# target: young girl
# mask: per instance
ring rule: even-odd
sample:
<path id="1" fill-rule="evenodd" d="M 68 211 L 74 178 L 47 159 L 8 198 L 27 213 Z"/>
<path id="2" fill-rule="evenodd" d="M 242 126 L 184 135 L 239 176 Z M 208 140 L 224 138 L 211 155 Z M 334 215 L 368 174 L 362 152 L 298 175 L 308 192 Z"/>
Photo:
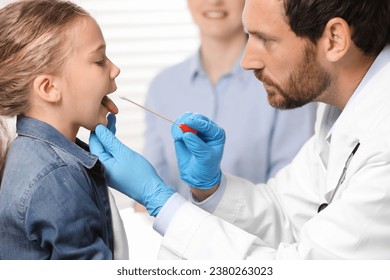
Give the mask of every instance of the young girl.
<path id="1" fill-rule="evenodd" d="M 0 192 L 0 259 L 112 259 L 114 251 L 114 236 L 113 223 L 118 221 L 117 209 L 110 207 L 110 199 L 102 166 L 97 157 L 89 153 L 87 145 L 76 138 L 80 126 L 92 130 L 100 123 L 107 124 L 107 112 L 117 113 L 118 109 L 107 96 L 116 90 L 115 80 L 120 70 L 105 56 L 106 45 L 99 26 L 87 12 L 73 3 L 56 0 L 36 0 L 31 1 L 17 1 L 0 10 L 0 116 L 12 117 L 17 116 L 17 136 L 9 148 L 7 158 L 0 158 L 3 171 Z M 0 148 L 7 140 L 2 138 Z"/>

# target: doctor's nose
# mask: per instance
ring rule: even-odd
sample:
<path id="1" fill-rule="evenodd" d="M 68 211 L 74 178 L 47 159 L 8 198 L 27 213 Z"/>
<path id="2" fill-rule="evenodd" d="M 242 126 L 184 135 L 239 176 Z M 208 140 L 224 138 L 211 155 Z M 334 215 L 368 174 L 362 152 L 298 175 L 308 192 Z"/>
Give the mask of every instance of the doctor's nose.
<path id="1" fill-rule="evenodd" d="M 249 38 L 242 58 L 241 63 L 242 68 L 246 70 L 262 69 L 264 68 L 264 64 L 262 60 L 262 55 L 260 51 L 254 42 Z"/>

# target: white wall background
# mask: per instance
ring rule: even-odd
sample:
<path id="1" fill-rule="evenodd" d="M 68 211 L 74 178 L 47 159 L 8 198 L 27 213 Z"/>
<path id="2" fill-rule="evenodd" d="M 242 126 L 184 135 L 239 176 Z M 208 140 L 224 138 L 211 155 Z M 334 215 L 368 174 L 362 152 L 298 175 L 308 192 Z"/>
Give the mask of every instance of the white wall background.
<path id="1" fill-rule="evenodd" d="M 145 111 L 118 98 L 122 94 L 133 100 L 142 104 L 144 102 L 150 80 L 163 68 L 178 62 L 197 49 L 199 43 L 196 28 L 187 9 L 187 0 L 73 0 L 92 14 L 100 25 L 107 44 L 107 56 L 121 69 L 121 73 L 116 80 L 118 88 L 117 92 L 110 95 L 119 108 L 120 112 L 117 116 L 117 137 L 127 145 L 140 153 L 144 144 L 143 134 L 145 129 L 144 118 Z M 88 140 L 89 131 L 81 130 L 78 136 L 85 141 Z M 126 207 L 126 203 L 123 199 L 118 201 L 120 208 Z M 13 1 L 5 0 L 0 0 L 1 7 Z"/>

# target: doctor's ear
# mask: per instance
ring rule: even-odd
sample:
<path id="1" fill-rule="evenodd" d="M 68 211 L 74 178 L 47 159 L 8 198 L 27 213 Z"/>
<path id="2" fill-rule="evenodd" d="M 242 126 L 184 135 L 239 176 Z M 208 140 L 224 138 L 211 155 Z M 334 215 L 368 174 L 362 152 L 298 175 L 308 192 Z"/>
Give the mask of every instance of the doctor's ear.
<path id="1" fill-rule="evenodd" d="M 322 41 L 325 45 L 326 56 L 329 61 L 334 62 L 339 60 L 347 53 L 351 46 L 352 42 L 352 31 L 349 25 L 344 19 L 340 18 L 334 18 L 329 20 L 325 27 L 322 37 Z"/>
<path id="2" fill-rule="evenodd" d="M 40 75 L 34 79 L 33 84 L 33 90 L 35 94 L 39 96 L 42 100 L 47 101 L 45 102 L 55 103 L 59 102 L 61 99 L 61 93 L 57 87 L 56 86 L 55 77 L 51 75 Z"/>

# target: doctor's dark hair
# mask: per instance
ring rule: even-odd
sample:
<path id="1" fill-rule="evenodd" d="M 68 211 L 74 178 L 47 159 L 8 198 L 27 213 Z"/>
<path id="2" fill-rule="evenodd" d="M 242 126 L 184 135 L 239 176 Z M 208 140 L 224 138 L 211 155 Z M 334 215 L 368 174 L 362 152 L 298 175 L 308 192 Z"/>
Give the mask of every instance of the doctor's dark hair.
<path id="1" fill-rule="evenodd" d="M 1 116 L 14 117 L 23 114 L 29 107 L 29 97 L 33 81 L 39 74 L 54 74 L 60 71 L 70 51 L 69 45 L 65 44 L 67 33 L 67 27 L 79 17 L 89 15 L 85 10 L 73 3 L 67 1 L 53 0 L 25 0 L 14 2 L 0 9 L 0 179 L 9 142 L 6 125 Z"/>
<path id="2" fill-rule="evenodd" d="M 292 30 L 297 36 L 309 38 L 315 44 L 322 35 L 324 29 L 329 20 L 336 17 L 343 18 L 349 25 L 352 29 L 353 34 L 352 39 L 356 46 L 362 50 L 367 55 L 378 55 L 386 45 L 390 43 L 390 0 L 283 0 L 286 14 L 290 26 Z"/>

